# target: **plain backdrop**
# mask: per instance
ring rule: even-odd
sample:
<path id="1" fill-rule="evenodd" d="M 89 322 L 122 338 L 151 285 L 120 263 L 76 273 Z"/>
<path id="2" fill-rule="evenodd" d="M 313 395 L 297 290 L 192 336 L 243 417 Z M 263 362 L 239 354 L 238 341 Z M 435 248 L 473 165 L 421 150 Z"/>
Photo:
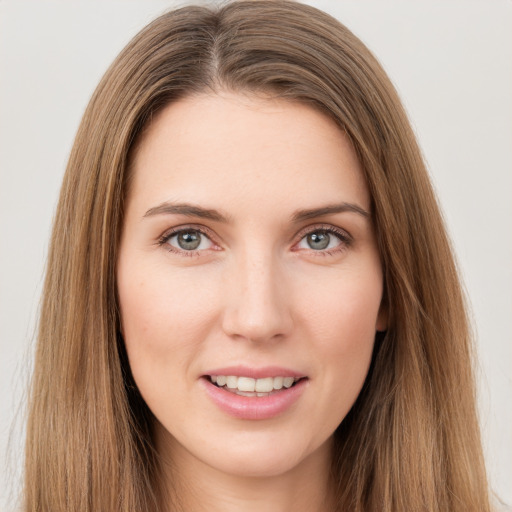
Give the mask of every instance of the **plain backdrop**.
<path id="1" fill-rule="evenodd" d="M 505 502 L 512 503 L 512 273 L 512 3 L 508 0 L 448 0 L 440 1 L 327 0 L 307 2 L 336 16 L 359 36 L 380 59 L 402 97 L 422 147 L 455 247 L 464 281 L 472 305 L 479 352 L 479 396 L 484 443 L 491 484 Z M 0 0 L 0 443 L 0 511 L 14 511 L 23 454 L 24 392 L 32 361 L 34 331 L 51 223 L 66 162 L 84 108 L 103 72 L 128 40 L 149 21 L 176 3 L 158 0 L 86 1 Z"/>

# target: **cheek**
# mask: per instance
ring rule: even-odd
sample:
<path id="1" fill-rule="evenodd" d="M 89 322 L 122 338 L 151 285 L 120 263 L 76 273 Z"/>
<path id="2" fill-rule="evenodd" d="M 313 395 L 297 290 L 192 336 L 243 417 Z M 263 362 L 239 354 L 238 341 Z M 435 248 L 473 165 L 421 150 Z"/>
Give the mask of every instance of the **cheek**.
<path id="1" fill-rule="evenodd" d="M 310 338 L 315 340 L 315 350 L 312 355 L 323 370 L 321 377 L 322 387 L 326 392 L 324 396 L 326 407 L 331 410 L 332 419 L 334 426 L 342 420 L 358 396 L 367 374 L 371 360 L 376 332 L 376 324 L 381 300 L 382 288 L 379 273 L 354 276 L 346 276 L 338 281 L 329 282 L 328 293 L 316 293 L 310 296 L 308 318 L 308 330 Z"/>
<path id="2" fill-rule="evenodd" d="M 129 331 L 135 331 L 141 334 L 153 332 L 160 332 L 168 337 L 179 325 L 179 331 L 181 335 L 186 337 L 203 323 L 211 306 L 214 284 L 210 278 L 208 287 L 199 287 L 200 279 L 188 280 L 186 273 L 173 273 L 166 269 L 151 269 L 146 268 L 141 272 L 142 265 L 131 265 L 135 272 L 130 272 L 128 268 L 121 268 L 118 274 L 118 289 L 121 311 L 123 329 Z"/>
<path id="3" fill-rule="evenodd" d="M 143 265 L 132 265 L 133 272 L 127 267 L 120 267 L 118 274 L 118 290 L 121 314 L 123 336 L 133 375 L 139 385 L 146 381 L 151 382 L 151 376 L 166 372 L 177 365 L 185 369 L 189 367 L 194 355 L 207 334 L 214 316 L 212 294 L 215 288 L 213 284 L 203 290 L 186 278 L 157 269 L 145 268 L 144 272 L 138 271 Z"/>
<path id="4" fill-rule="evenodd" d="M 120 267 L 118 273 L 118 289 L 124 341 L 133 378 L 144 400 L 157 419 L 167 424 L 171 402 L 173 411 L 186 410 L 189 406 L 185 398 L 189 390 L 192 375 L 196 369 L 194 363 L 210 328 L 214 314 L 211 307 L 214 302 L 206 291 L 202 294 L 200 288 L 188 279 L 155 265 L 134 264 L 130 266 Z"/>
<path id="5" fill-rule="evenodd" d="M 323 286 L 309 287 L 307 302 L 304 306 L 310 325 L 314 325 L 321 343 L 325 343 L 326 350 L 342 351 L 347 350 L 357 352 L 370 340 L 374 340 L 382 295 L 382 279 L 378 266 L 374 269 L 370 267 L 364 272 L 352 272 L 324 281 Z"/>

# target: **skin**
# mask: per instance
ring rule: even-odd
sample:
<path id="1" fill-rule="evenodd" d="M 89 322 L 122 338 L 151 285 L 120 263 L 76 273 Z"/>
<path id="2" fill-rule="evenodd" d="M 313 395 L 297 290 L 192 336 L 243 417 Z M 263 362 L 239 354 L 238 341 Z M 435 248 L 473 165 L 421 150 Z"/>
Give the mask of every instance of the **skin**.
<path id="1" fill-rule="evenodd" d="M 346 202 L 370 213 L 370 197 L 359 162 L 346 136 L 331 119 L 302 103 L 224 92 L 187 97 L 164 108 L 147 129 L 134 155 L 133 179 L 127 200 L 117 273 L 123 333 L 132 373 L 142 395 L 155 417 L 156 447 L 165 462 L 163 479 L 178 488 L 182 507 L 188 511 L 325 511 L 331 507 L 328 476 L 333 432 L 356 400 L 368 371 L 376 332 L 386 328 L 386 313 L 380 309 L 383 287 L 382 271 L 371 216 L 357 211 L 318 214 L 293 222 L 292 217 L 297 210 L 314 209 Z M 240 419 L 225 413 L 205 394 L 203 377 L 210 369 L 241 364 L 252 367 L 275 365 L 293 369 L 308 377 L 300 398 L 283 413 L 265 420 Z M 230 222 L 154 210 L 164 203 L 187 203 L 221 212 Z M 198 250 L 183 250 L 177 236 L 168 235 L 172 228 L 204 230 Z M 329 247 L 319 249 L 307 235 L 334 228 L 344 236 L 329 234 Z"/>

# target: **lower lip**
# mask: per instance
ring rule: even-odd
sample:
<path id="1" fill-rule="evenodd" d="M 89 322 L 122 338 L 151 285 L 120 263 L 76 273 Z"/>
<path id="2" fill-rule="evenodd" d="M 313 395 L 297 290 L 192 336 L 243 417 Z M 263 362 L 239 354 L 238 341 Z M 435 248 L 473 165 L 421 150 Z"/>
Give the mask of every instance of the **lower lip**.
<path id="1" fill-rule="evenodd" d="M 302 379 L 293 386 L 263 397 L 245 397 L 218 387 L 212 383 L 206 378 L 201 379 L 204 384 L 206 392 L 212 400 L 221 410 L 229 415 L 240 419 L 253 420 L 261 420 L 273 418 L 285 412 L 299 399 L 306 387 L 308 379 Z"/>

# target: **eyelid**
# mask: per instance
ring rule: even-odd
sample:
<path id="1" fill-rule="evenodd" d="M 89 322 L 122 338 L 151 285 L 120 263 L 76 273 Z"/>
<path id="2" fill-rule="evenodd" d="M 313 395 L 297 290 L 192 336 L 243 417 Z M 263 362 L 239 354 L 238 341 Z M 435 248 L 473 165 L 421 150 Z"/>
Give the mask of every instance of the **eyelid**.
<path id="1" fill-rule="evenodd" d="M 305 236 L 311 233 L 318 231 L 324 231 L 338 235 L 342 239 L 348 242 L 352 241 L 352 237 L 349 232 L 332 224 L 320 223 L 307 226 L 303 228 L 297 233 L 296 238 L 300 240 Z"/>
<path id="2" fill-rule="evenodd" d="M 188 256 L 196 256 L 201 254 L 210 250 L 220 250 L 220 245 L 215 241 L 216 235 L 211 229 L 203 225 L 191 224 L 184 224 L 167 229 L 163 234 L 158 237 L 158 245 L 162 246 L 167 245 L 166 249 L 170 252 Z M 353 238 L 346 230 L 330 224 L 322 223 L 307 226 L 301 229 L 295 237 L 296 241 L 293 245 L 294 247 L 306 236 L 312 233 L 320 231 L 324 231 L 339 238 L 341 247 L 337 247 L 329 250 L 317 250 L 311 249 L 309 252 L 319 255 L 328 255 L 340 252 L 347 248 L 353 242 Z M 182 232 L 197 231 L 210 240 L 217 248 L 185 251 L 168 244 L 170 238 Z M 298 249 L 291 249 L 297 251 Z"/>
<path id="3" fill-rule="evenodd" d="M 310 252 L 316 255 L 323 255 L 323 256 L 340 252 L 349 247 L 353 241 L 353 237 L 346 230 L 333 225 L 331 224 L 321 223 L 319 224 L 310 225 L 300 230 L 296 237 L 297 241 L 294 243 L 294 247 L 301 242 L 304 237 L 312 233 L 320 231 L 324 231 L 339 238 L 340 242 L 340 247 L 326 250 L 318 250 L 310 249 Z M 295 249 L 297 252 L 299 249 Z"/>
<path id="4" fill-rule="evenodd" d="M 219 247 L 219 244 L 214 240 L 215 236 L 212 230 L 203 225 L 189 224 L 183 224 L 185 225 L 175 226 L 165 231 L 158 237 L 157 244 L 161 246 L 167 245 L 166 249 L 171 252 L 188 256 L 193 256 L 209 250 L 219 250 L 219 248 L 206 249 L 185 251 L 168 244 L 169 239 L 183 232 L 192 231 L 197 231 L 210 240 L 210 241 L 214 246 Z"/>

